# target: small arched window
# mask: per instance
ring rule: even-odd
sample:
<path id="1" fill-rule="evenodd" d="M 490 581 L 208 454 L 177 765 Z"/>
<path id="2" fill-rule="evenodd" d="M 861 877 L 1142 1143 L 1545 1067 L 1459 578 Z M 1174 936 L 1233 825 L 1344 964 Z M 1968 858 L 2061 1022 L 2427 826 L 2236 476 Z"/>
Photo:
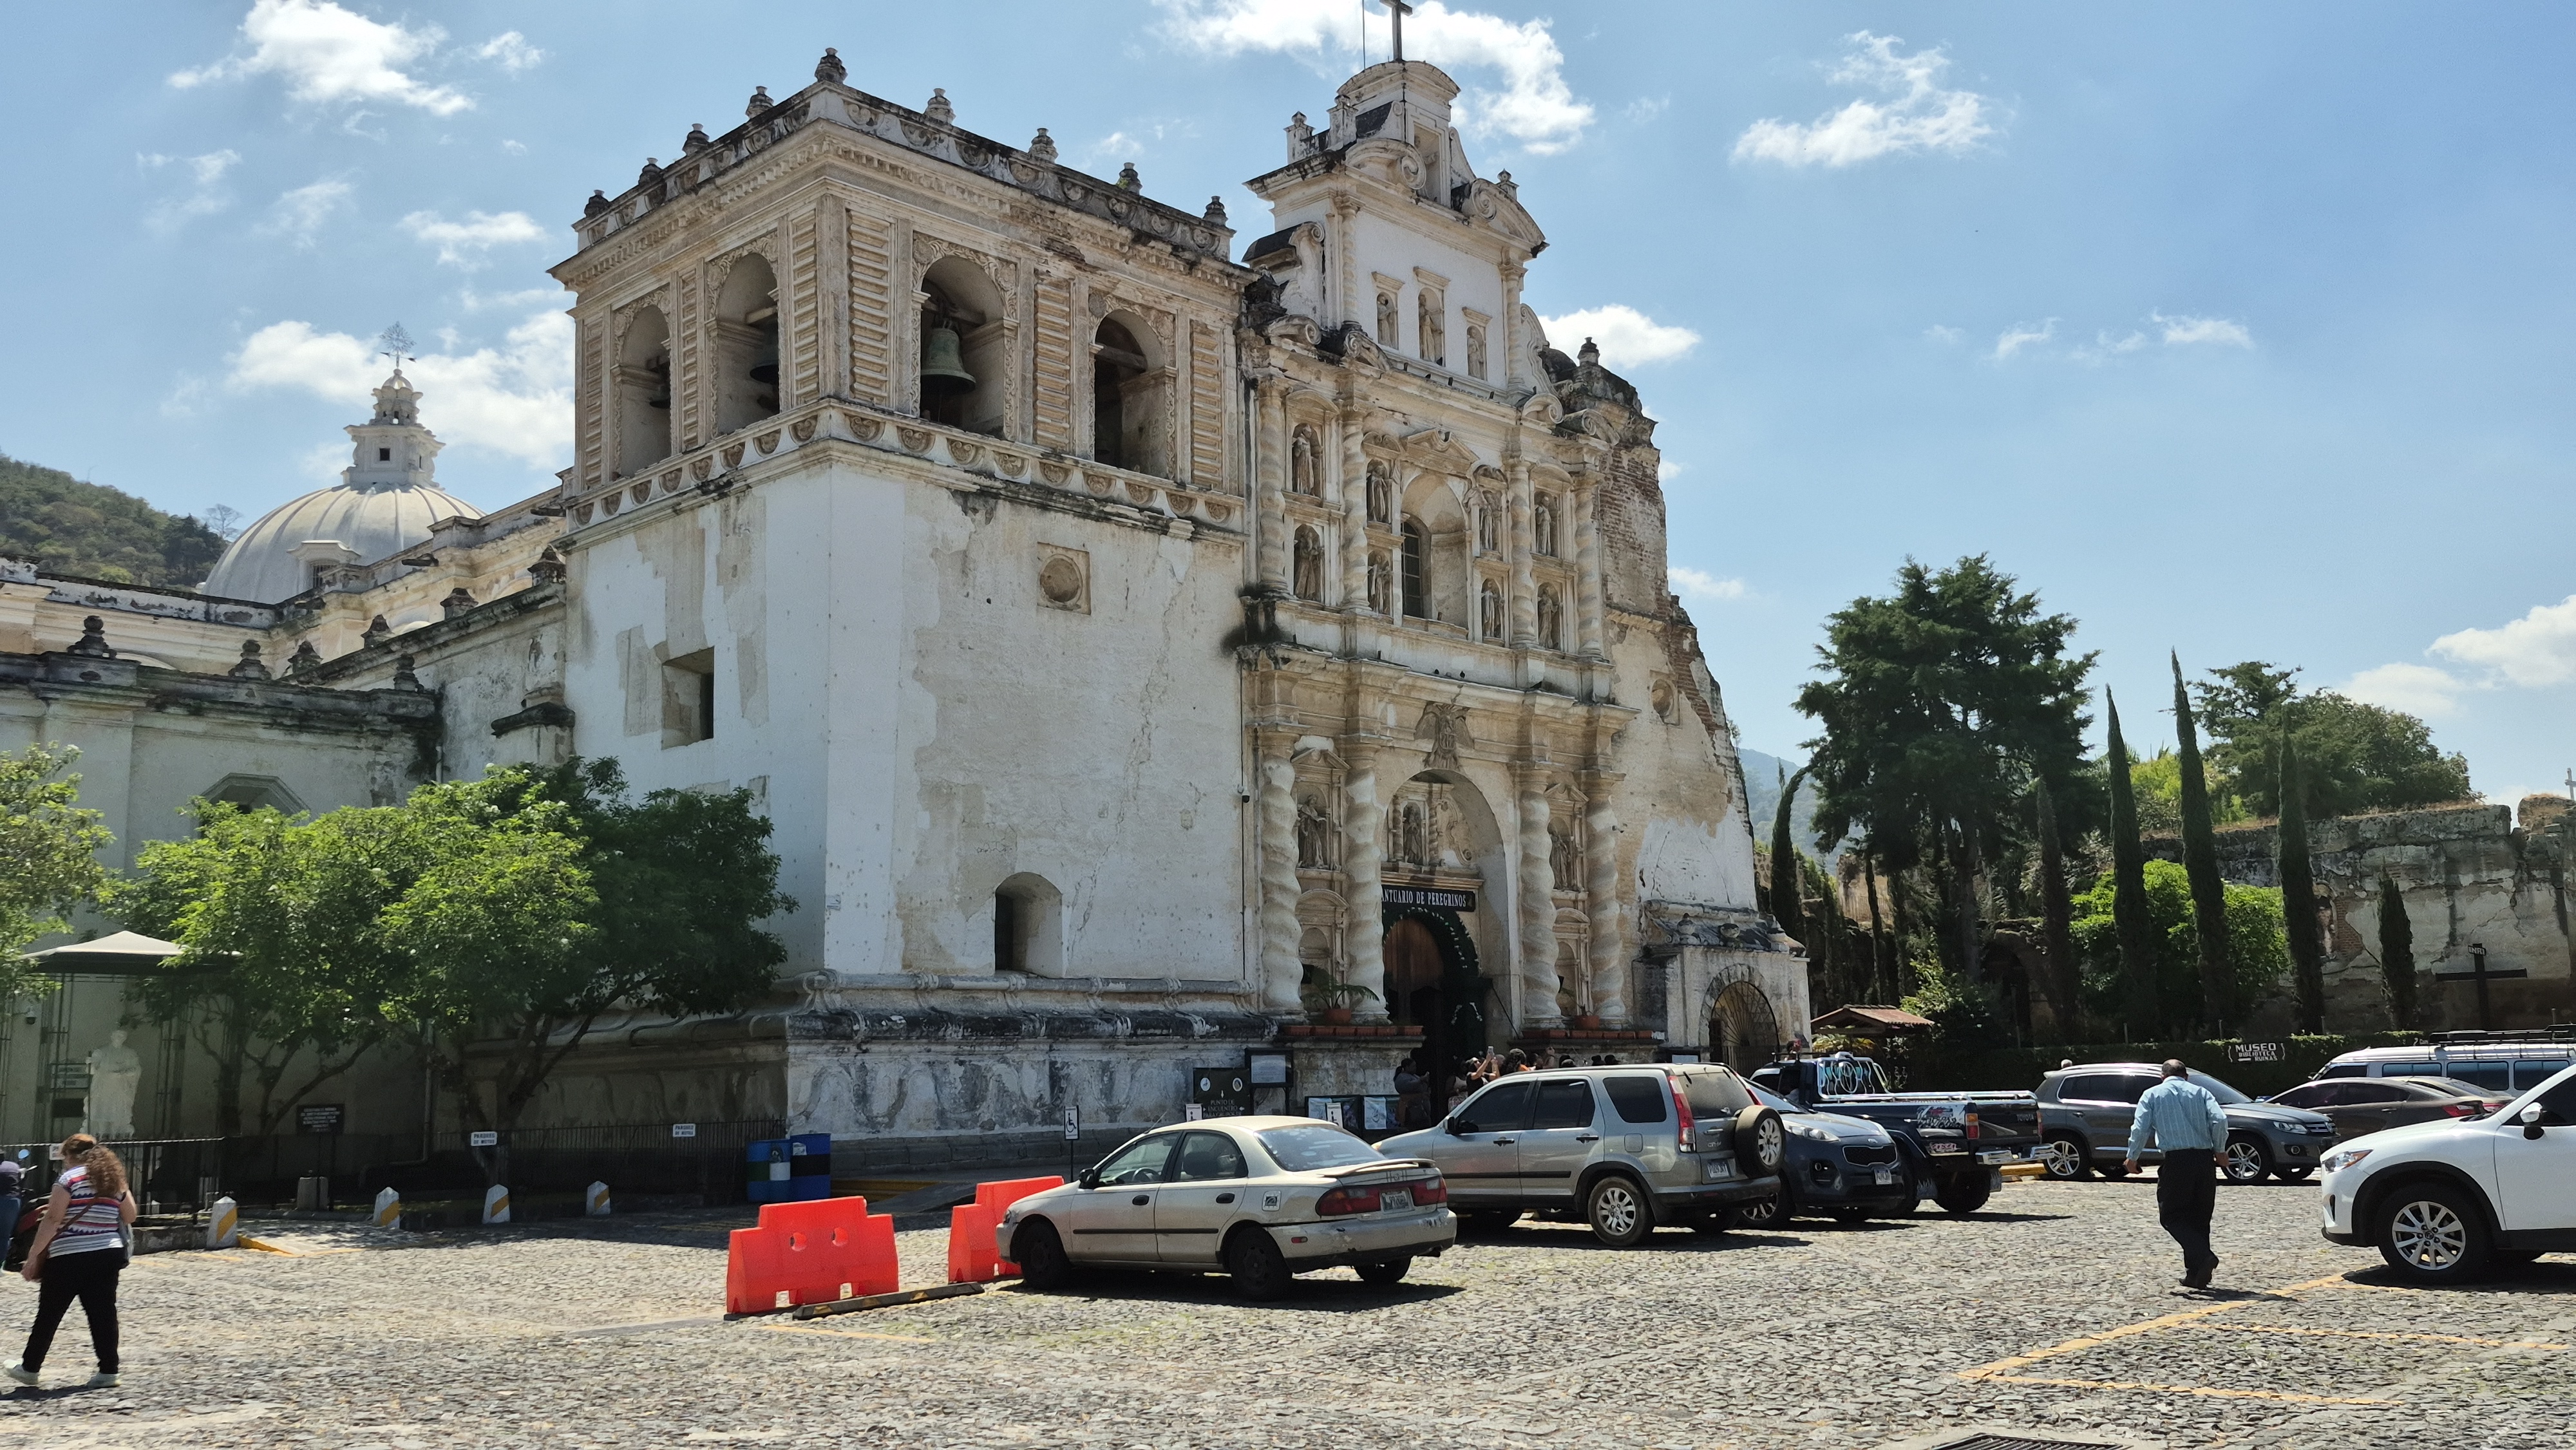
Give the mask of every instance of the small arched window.
<path id="1" fill-rule="evenodd" d="M 1542 648 L 1557 650 L 1562 648 L 1562 607 L 1555 585 L 1547 584 L 1539 587 L 1536 608 L 1539 643 Z"/>
<path id="2" fill-rule="evenodd" d="M 1151 331 L 1114 315 L 1103 320 L 1095 334 L 1093 349 L 1094 406 L 1093 455 L 1101 463 L 1151 474 L 1166 474 L 1162 443 L 1166 431 L 1167 393 L 1161 367 L 1146 350 Z"/>
<path id="3" fill-rule="evenodd" d="M 1557 503 L 1554 494 L 1540 493 L 1534 496 L 1532 519 L 1533 552 L 1541 556 L 1554 557 L 1557 552 Z"/>
<path id="4" fill-rule="evenodd" d="M 1402 607 L 1406 616 L 1427 619 L 1431 614 L 1428 580 L 1429 543 L 1426 531 L 1418 520 L 1408 519 L 1402 527 Z"/>
<path id="5" fill-rule="evenodd" d="M 1322 539 L 1313 526 L 1299 526 L 1295 532 L 1292 553 L 1292 593 L 1298 598 L 1310 601 L 1320 601 L 1323 596 L 1324 554 Z"/>
<path id="6" fill-rule="evenodd" d="M 728 274 L 717 301 L 714 324 L 714 386 L 718 434 L 745 428 L 780 411 L 781 393 L 777 281 L 766 258 L 753 254 L 741 257 Z"/>
<path id="7" fill-rule="evenodd" d="M 1368 466 L 1366 481 L 1366 506 L 1368 522 L 1382 524 L 1392 522 L 1393 514 L 1392 480 L 1387 465 L 1372 461 Z"/>
<path id="8" fill-rule="evenodd" d="M 1060 892 L 1043 877 L 1032 873 L 1017 873 L 1006 879 L 995 891 L 993 903 L 994 961 L 996 971 L 1017 971 L 1050 976 L 1063 976 L 1065 963 L 1062 935 L 1062 900 Z"/>
<path id="9" fill-rule="evenodd" d="M 1308 496 L 1320 496 L 1321 489 L 1319 459 L 1320 441 L 1312 426 L 1301 424 L 1294 430 L 1291 441 L 1290 487 L 1293 492 Z"/>
<path id="10" fill-rule="evenodd" d="M 1505 633 L 1504 605 L 1501 591 L 1492 580 L 1483 582 L 1480 591 L 1479 609 L 1480 637 L 1488 641 L 1499 641 Z"/>
<path id="11" fill-rule="evenodd" d="M 1392 583 L 1390 561 L 1384 551 L 1373 551 L 1368 555 L 1366 581 L 1368 609 L 1382 615 L 1388 612 Z"/>
<path id="12" fill-rule="evenodd" d="M 645 304 L 627 318 L 615 372 L 618 441 L 616 471 L 623 476 L 642 472 L 672 453 L 669 327 L 660 309 Z M 379 449 L 380 461 L 390 461 L 390 449 Z"/>

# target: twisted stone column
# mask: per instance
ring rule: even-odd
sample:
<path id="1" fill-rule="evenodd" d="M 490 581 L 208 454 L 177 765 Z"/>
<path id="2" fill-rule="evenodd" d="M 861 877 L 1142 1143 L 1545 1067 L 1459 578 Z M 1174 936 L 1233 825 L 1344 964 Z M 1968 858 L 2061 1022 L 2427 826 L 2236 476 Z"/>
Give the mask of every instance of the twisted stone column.
<path id="1" fill-rule="evenodd" d="M 1555 913 L 1546 772 L 1541 768 L 1524 766 L 1517 769 L 1519 832 L 1517 874 L 1519 931 L 1518 972 L 1518 1026 L 1522 1029 L 1559 1026 L 1562 1019 L 1557 993 Z"/>
<path id="2" fill-rule="evenodd" d="M 1624 1025 L 1629 1012 L 1625 1000 L 1630 955 L 1621 899 L 1617 843 L 1619 823 L 1610 802 L 1610 782 L 1596 778 L 1586 784 L 1590 793 L 1585 820 L 1584 854 L 1589 925 L 1590 999 L 1593 1012 L 1611 1026 Z"/>
<path id="3" fill-rule="evenodd" d="M 1258 871 L 1261 889 L 1258 918 L 1261 999 L 1264 1010 L 1294 1012 L 1300 1007 L 1301 962 L 1299 958 L 1300 928 L 1296 907 L 1301 888 L 1297 872 L 1296 839 L 1295 766 L 1290 753 L 1295 737 L 1291 730 L 1263 729 L 1257 733 L 1259 784 L 1257 811 Z"/>
<path id="4" fill-rule="evenodd" d="M 1537 637 L 1536 588 L 1532 561 L 1534 553 L 1533 490 L 1528 463 L 1515 458 L 1508 465 L 1508 484 L 1511 539 L 1510 600 L 1510 642 L 1515 649 L 1534 648 Z"/>
<path id="5" fill-rule="evenodd" d="M 1256 385 L 1257 498 L 1259 511 L 1257 563 L 1261 590 L 1276 597 L 1288 593 L 1288 525 L 1284 499 L 1285 449 L 1283 439 L 1284 417 L 1283 383 L 1277 378 L 1262 378 Z"/>
<path id="6" fill-rule="evenodd" d="M 1344 408 L 1340 419 L 1341 453 L 1340 477 L 1343 512 L 1341 535 L 1342 584 L 1340 605 L 1346 609 L 1365 609 L 1367 601 L 1367 538 L 1366 458 L 1363 446 L 1365 428 L 1363 411 L 1356 407 Z"/>
<path id="7" fill-rule="evenodd" d="M 1595 519 L 1597 482 L 1573 489 L 1570 503 L 1576 554 L 1576 588 L 1577 638 L 1581 654 L 1597 659 L 1604 655 L 1604 604 L 1600 549 Z"/>
<path id="8" fill-rule="evenodd" d="M 1379 1021 L 1386 1017 L 1382 915 L 1382 808 L 1376 779 L 1377 748 L 1375 744 L 1345 740 L 1339 748 L 1344 762 L 1344 867 L 1348 916 L 1345 931 L 1346 982 L 1368 989 L 1375 996 L 1356 1005 L 1360 1016 Z"/>

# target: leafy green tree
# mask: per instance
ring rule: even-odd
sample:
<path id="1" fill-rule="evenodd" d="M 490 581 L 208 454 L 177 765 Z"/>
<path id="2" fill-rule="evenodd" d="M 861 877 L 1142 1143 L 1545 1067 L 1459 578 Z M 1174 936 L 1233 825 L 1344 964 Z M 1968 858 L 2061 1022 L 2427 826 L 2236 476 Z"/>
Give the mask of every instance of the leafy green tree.
<path id="1" fill-rule="evenodd" d="M 2180 821 L 2184 861 L 2192 892 L 2201 958 L 2199 965 L 2203 1031 L 2220 1031 L 2227 1020 L 2224 1008 L 2230 996 L 2231 971 L 2227 953 L 2228 940 L 2224 927 L 2224 884 L 2218 867 L 2210 802 L 2191 704 L 2176 652 L 2168 652 L 2173 677 L 2178 753 Z"/>
<path id="2" fill-rule="evenodd" d="M 1962 980 L 1975 982 L 1982 952 L 1977 891 L 1984 864 L 2033 775 L 2062 781 L 2082 759 L 2082 685 L 2094 657 L 2067 652 L 2076 621 L 2063 614 L 2042 614 L 2039 601 L 1981 554 L 1936 573 L 1909 559 L 1887 598 L 1860 598 L 1830 617 L 1820 658 L 1828 677 L 1805 685 L 1796 705 L 1824 727 L 1809 745 L 1820 798 L 1815 823 L 1819 839 L 1837 839 L 1858 825 L 1899 870 L 1936 858 L 1948 882 L 1951 947 Z"/>
<path id="3" fill-rule="evenodd" d="M 58 572 L 116 582 L 193 586 L 205 577 L 224 549 L 225 537 L 196 518 L 170 515 L 120 490 L 74 479 L 70 474 L 0 455 L 0 555 L 35 560 Z"/>
<path id="4" fill-rule="evenodd" d="M 38 744 L 16 751 L 0 751 L 0 1006 L 21 992 L 50 990 L 52 982 L 29 971 L 21 952 L 38 937 L 67 929 L 65 914 L 94 895 L 105 874 L 95 855 L 113 842 L 99 812 L 77 806 L 79 776 L 67 771 L 80 752 L 74 747 Z"/>
<path id="5" fill-rule="evenodd" d="M 2391 874 L 2381 874 L 2378 930 L 2382 973 L 2392 1024 L 2400 1030 L 2413 1029 L 2416 1007 L 2416 969 L 2412 948 L 2411 924 L 2400 887 Z"/>
<path id="6" fill-rule="evenodd" d="M 2122 982 L 2126 985 L 2122 1015 L 2132 1035 L 2148 1030 L 2148 1024 L 2161 1022 L 2164 1008 L 2153 930 L 2147 908 L 2144 850 L 2138 833 L 2128 751 L 2123 738 L 2112 692 L 2106 688 L 2107 744 L 2114 896 L 2112 907 Z"/>
<path id="7" fill-rule="evenodd" d="M 2204 996 L 2200 982 L 2199 928 L 2187 870 L 2177 862 L 2144 861 L 2142 892 L 2151 965 L 2164 1015 L 2128 1021 L 2132 1037 L 2145 1040 L 2191 1035 Z M 2278 990 L 2288 970 L 2280 892 L 2274 889 L 2227 884 L 2222 912 L 2231 971 L 2222 1002 L 2224 1020 L 2240 1021 Z M 2095 1010 L 2107 1016 L 2126 1011 L 2132 1000 L 2132 974 L 2124 963 L 2116 914 L 2117 886 L 2107 873 L 2089 890 L 2074 896 L 2071 933 L 2086 995 Z"/>
<path id="8" fill-rule="evenodd" d="M 2313 1034 L 2321 1031 L 2323 1014 L 2322 949 L 2314 905 L 2313 864 L 2306 822 L 2304 779 L 2296 731 L 2282 738 L 2278 778 L 2282 808 L 2278 824 L 2278 879 L 2283 898 L 2289 957 L 2293 968 L 2298 1031 Z"/>
<path id="9" fill-rule="evenodd" d="M 2256 660 L 2211 671 L 2211 680 L 2193 685 L 2201 721 L 2212 735 L 2211 759 L 2254 813 L 2274 816 L 2282 810 L 2278 761 L 2284 736 L 2297 738 L 2306 792 L 2302 804 L 2310 818 L 2406 809 L 2473 799 L 2468 764 L 2461 754 L 2444 755 L 2432 741 L 2428 725 L 2416 716 L 2357 701 L 2331 691 L 2302 693 L 2295 683 L 2296 672 Z"/>
<path id="10" fill-rule="evenodd" d="M 1797 791 L 1807 776 L 1808 768 L 1803 766 L 1795 775 L 1784 779 L 1772 831 L 1769 859 L 1771 914 L 1788 936 L 1803 942 L 1807 936 L 1799 886 L 1799 868 L 1803 857 L 1794 844 L 1791 814 Z"/>

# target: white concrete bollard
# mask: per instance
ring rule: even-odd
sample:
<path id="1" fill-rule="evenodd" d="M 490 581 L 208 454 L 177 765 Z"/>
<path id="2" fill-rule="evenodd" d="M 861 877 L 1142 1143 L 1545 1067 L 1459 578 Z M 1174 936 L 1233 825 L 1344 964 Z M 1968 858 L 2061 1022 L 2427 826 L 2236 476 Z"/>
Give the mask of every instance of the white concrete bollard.
<path id="1" fill-rule="evenodd" d="M 605 1217 L 611 1215 L 611 1197 L 609 1188 L 604 1182 L 596 1181 L 587 1188 L 585 1202 L 585 1212 L 587 1216 Z"/>
<path id="2" fill-rule="evenodd" d="M 399 1227 L 401 1214 L 401 1200 L 398 1192 L 390 1186 L 379 1192 L 374 1201 L 372 1223 L 379 1227 Z"/>
<path id="3" fill-rule="evenodd" d="M 505 1186 L 495 1185 L 486 1190 L 481 1221 L 485 1224 L 505 1224 L 511 1221 L 509 1192 Z"/>
<path id="4" fill-rule="evenodd" d="M 205 1243 L 207 1250 L 237 1246 L 239 1240 L 238 1211 L 236 1201 L 228 1195 L 215 1200 L 208 1213 Z"/>

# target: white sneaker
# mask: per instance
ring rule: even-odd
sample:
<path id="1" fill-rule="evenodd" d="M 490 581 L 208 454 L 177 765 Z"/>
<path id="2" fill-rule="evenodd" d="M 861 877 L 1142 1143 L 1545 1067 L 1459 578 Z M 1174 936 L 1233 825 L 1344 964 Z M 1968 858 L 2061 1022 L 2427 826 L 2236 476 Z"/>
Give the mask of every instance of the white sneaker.
<path id="1" fill-rule="evenodd" d="M 25 1369 L 22 1361 L 13 1361 L 7 1366 L 5 1371 L 9 1378 L 20 1384 L 32 1387 L 38 1386 L 40 1377 L 38 1372 Z"/>
<path id="2" fill-rule="evenodd" d="M 121 1381 L 119 1372 L 100 1371 L 93 1374 L 85 1383 L 85 1388 L 102 1388 L 117 1387 Z"/>

